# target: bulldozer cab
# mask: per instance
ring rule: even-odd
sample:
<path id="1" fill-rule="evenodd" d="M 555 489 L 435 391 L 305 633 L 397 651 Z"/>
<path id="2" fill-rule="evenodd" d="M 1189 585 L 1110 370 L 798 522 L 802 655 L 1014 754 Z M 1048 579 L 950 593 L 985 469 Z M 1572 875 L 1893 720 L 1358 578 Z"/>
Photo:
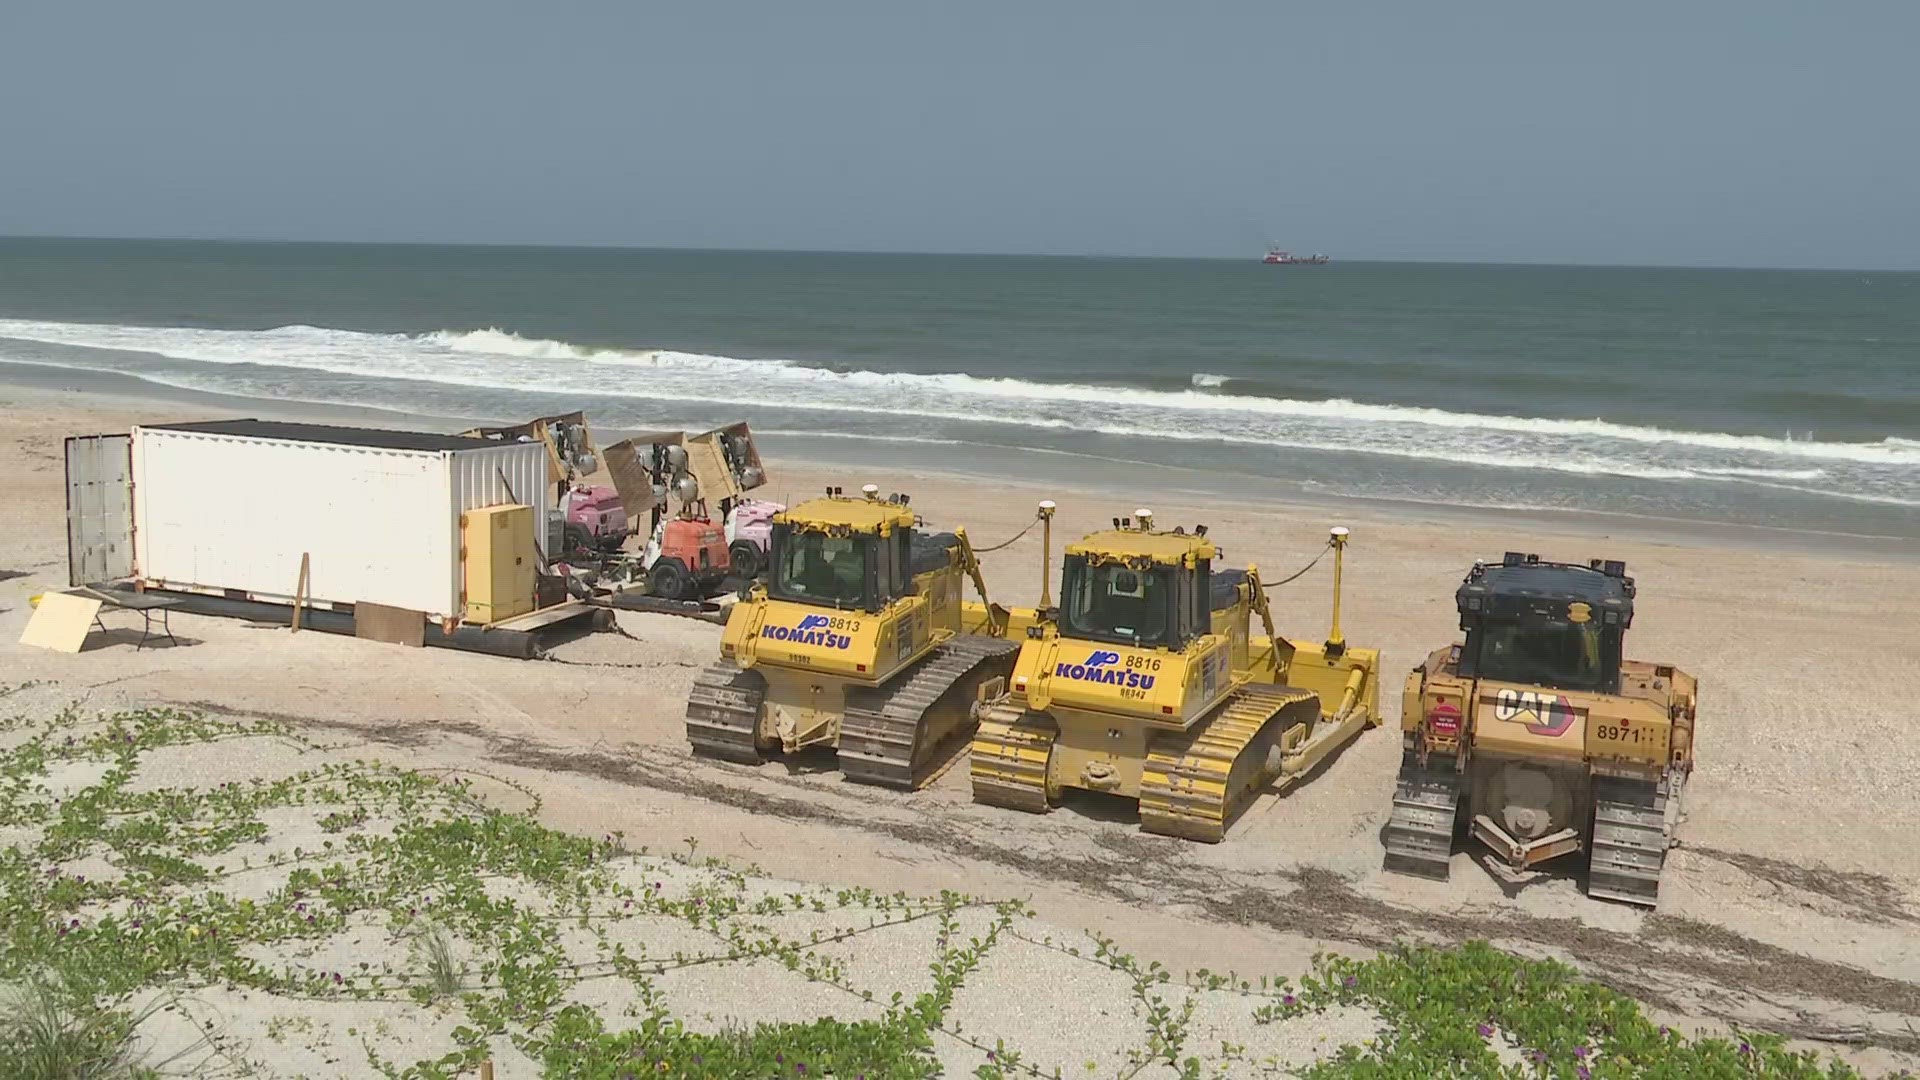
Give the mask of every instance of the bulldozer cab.
<path id="1" fill-rule="evenodd" d="M 1176 652 L 1210 629 L 1208 558 L 1184 558 L 1172 563 L 1154 561 L 1152 556 L 1120 552 L 1070 551 L 1064 562 L 1061 604 L 1059 615 L 1061 633 L 1067 637 L 1144 648 L 1163 648 Z"/>
<path id="2" fill-rule="evenodd" d="M 1456 600 L 1465 637 L 1457 668 L 1463 677 L 1586 692 L 1618 693 L 1621 681 L 1622 640 L 1631 621 L 1634 587 L 1622 563 L 1595 561 L 1589 565 L 1540 562 L 1537 556 L 1507 553 L 1499 566 L 1477 565 L 1457 591 Z"/>
<path id="3" fill-rule="evenodd" d="M 879 612 L 913 591 L 914 515 L 903 506 L 888 502 L 826 498 L 805 503 L 775 517 L 770 538 L 771 570 L 766 590 L 773 599 L 850 611 Z"/>
<path id="4" fill-rule="evenodd" d="M 1065 549 L 1058 627 L 1063 637 L 1179 653 L 1194 641 L 1212 631 L 1212 588 L 1210 566 L 1218 551 L 1201 530 L 1192 534 L 1177 528 L 1169 532 L 1154 532 L 1150 514 L 1142 509 L 1137 528 L 1132 520 L 1116 519 L 1112 530 L 1093 533 Z"/>

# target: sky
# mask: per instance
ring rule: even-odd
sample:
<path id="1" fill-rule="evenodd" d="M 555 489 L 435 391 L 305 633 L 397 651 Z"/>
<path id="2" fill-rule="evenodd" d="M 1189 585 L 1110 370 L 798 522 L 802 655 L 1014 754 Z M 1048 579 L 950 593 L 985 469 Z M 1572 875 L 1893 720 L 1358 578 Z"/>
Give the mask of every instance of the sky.
<path id="1" fill-rule="evenodd" d="M 842 1 L 681 3 L 452 0 L 305 3 L 6 0 L 0 25 L 0 234 L 1249 257 L 1271 244 L 1338 258 L 1920 269 L 1920 2 L 1397 2 Z"/>

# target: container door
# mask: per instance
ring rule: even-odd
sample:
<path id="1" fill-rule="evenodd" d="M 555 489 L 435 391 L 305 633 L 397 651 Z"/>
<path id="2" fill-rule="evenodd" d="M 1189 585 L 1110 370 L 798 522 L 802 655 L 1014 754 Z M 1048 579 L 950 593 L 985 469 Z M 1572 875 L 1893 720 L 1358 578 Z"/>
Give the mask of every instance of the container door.
<path id="1" fill-rule="evenodd" d="M 131 435 L 72 436 L 65 440 L 66 494 L 70 586 L 110 583 L 133 575 L 131 488 Z"/>

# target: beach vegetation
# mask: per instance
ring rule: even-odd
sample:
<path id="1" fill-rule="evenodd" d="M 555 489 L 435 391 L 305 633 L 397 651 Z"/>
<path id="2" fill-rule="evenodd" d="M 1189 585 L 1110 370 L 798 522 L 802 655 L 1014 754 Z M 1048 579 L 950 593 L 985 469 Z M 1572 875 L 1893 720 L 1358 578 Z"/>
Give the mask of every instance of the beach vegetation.
<path id="1" fill-rule="evenodd" d="M 1757 1031 L 1697 1038 L 1652 1022 L 1634 1001 L 1550 960 L 1522 958 L 1475 941 L 1449 948 L 1408 946 L 1365 959 L 1322 955 L 1308 974 L 1257 979 L 1207 970 L 1181 975 L 1096 936 L 1062 944 L 1036 930 L 1024 901 L 781 885 L 749 867 L 701 855 L 696 844 L 657 855 L 619 835 L 577 836 L 540 824 L 538 794 L 520 787 L 526 807 L 509 813 L 481 797 L 475 783 L 514 790 L 511 778 L 398 770 L 272 722 L 153 708 L 90 716 L 69 708 L 52 716 L 0 718 L 0 959 L 0 1076 L 31 1078 L 145 1077 L 159 1071 L 253 1070 L 260 1056 L 324 1046 L 342 1073 L 414 1078 L 470 1076 L 482 1062 L 507 1056 L 550 1077 L 927 1077 L 950 1074 L 957 1058 L 978 1078 L 1056 1076 L 1004 1033 L 963 1026 L 954 1004 L 995 951 L 1017 940 L 1123 977 L 1136 1034 L 1126 1047 L 1087 1047 L 1126 1075 L 1261 1076 L 1296 1068 L 1227 1041 L 1208 1046 L 1196 1026 L 1196 994 L 1228 995 L 1250 1025 L 1304 1024 L 1337 1007 L 1379 1016 L 1376 1037 L 1336 1048 L 1306 1072 L 1316 1077 L 1511 1076 L 1854 1076 L 1850 1069 Z M 819 992 L 822 1016 L 802 1021 L 692 1016 L 669 1005 L 668 984 L 718 965 L 738 965 L 744 979 L 780 978 L 792 994 Z M 911 925 L 933 942 L 915 989 L 881 992 L 849 972 L 863 935 Z M 204 1000 L 225 994 L 278 1007 L 249 1030 Z M 389 1019 L 350 1026 L 328 1007 L 383 1002 Z M 241 764 L 270 757 L 285 767 L 243 771 Z"/>

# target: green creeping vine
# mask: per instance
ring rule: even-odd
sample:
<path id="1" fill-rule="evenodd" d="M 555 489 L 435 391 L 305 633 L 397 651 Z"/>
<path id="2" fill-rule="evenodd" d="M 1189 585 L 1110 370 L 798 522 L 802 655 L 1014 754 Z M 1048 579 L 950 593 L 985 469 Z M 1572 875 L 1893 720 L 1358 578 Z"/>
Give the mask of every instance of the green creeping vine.
<path id="1" fill-rule="evenodd" d="M 1344 1046 L 1336 1058 L 1305 1071 L 1307 1077 L 1546 1077 L 1593 1080 L 1634 1077 L 1682 1080 L 1762 1076 L 1782 1078 L 1856 1078 L 1860 1074 L 1839 1060 L 1822 1061 L 1814 1053 L 1789 1051 L 1781 1037 L 1737 1030 L 1730 1038 L 1692 1038 L 1646 1019 L 1636 1001 L 1581 978 L 1574 969 L 1557 961 L 1525 959 L 1477 941 L 1450 948 L 1404 945 L 1366 961 L 1321 954 L 1297 992 L 1282 992 L 1277 1003 L 1260 1009 L 1267 1021 L 1295 1017 L 1339 1004 L 1368 1006 L 1382 1015 L 1386 1032 L 1361 1046 Z M 1505 1047 L 1510 1063 L 1503 1063 L 1495 1045 Z"/>
<path id="2" fill-rule="evenodd" d="M 1336 1004 L 1364 1007 L 1381 1017 L 1382 1035 L 1303 1071 L 1310 1076 L 1853 1077 L 1762 1034 L 1692 1040 L 1647 1022 L 1635 1004 L 1554 963 L 1523 960 L 1476 942 L 1454 949 L 1405 948 L 1365 961 L 1322 956 L 1300 984 L 1199 971 L 1174 986 L 1171 973 L 1097 938 L 1091 953 L 1020 935 L 1014 924 L 1034 914 L 1021 902 L 990 903 L 949 892 L 929 899 L 851 889 L 765 893 L 758 874 L 685 853 L 630 852 L 618 833 L 595 839 L 565 834 L 482 803 L 465 775 L 432 776 L 341 756 L 280 726 L 152 708 L 98 717 L 0 718 L 0 836 L 0 985 L 15 992 L 0 1016 L 0 1077 L 145 1076 L 168 1065 L 143 1057 L 139 1028 L 162 1000 L 201 1033 L 207 1059 L 265 1076 L 251 1055 L 272 1045 L 326 1037 L 304 1002 L 391 1002 L 415 1005 L 442 1032 L 438 1055 L 406 1063 L 384 1058 L 371 1032 L 348 1029 L 366 1059 L 340 1071 L 420 1079 L 462 1077 L 510 1045 L 553 1077 L 919 1078 L 940 1075 L 936 1046 L 979 1052 L 978 1079 L 1043 1076 L 997 1033 L 965 1031 L 950 1014 L 957 994 L 1001 941 L 1016 937 L 1127 975 L 1143 1032 L 1118 1077 L 1281 1075 L 1286 1063 L 1250 1060 L 1243 1046 L 1194 1046 L 1194 995 L 1228 992 L 1248 999 L 1256 1023 L 1298 1021 Z M 870 1017 L 699 1032 L 671 1014 L 657 980 L 675 971 L 741 961 L 775 963 Z M 284 743 L 327 763 L 277 778 L 151 790 L 132 783 L 166 749 L 242 740 Z M 862 934 L 927 919 L 938 928 L 923 992 L 877 1003 L 826 946 L 856 944 Z M 255 1048 L 194 1011 L 196 989 L 266 994 L 295 1014 L 273 1018 Z M 627 989 L 625 1015 L 600 1014 L 579 1003 L 575 990 L 601 981 Z M 329 965 L 310 958 L 350 934 L 367 941 L 366 959 Z M 832 929 L 781 933 L 778 919 L 841 912 Z M 679 945 L 649 949 L 634 929 L 675 923 Z M 965 935 L 966 913 L 987 915 L 986 929 Z M 285 829 L 304 814 L 306 827 L 295 847 Z"/>
<path id="3" fill-rule="evenodd" d="M 8 716 L 0 730 L 28 735 L 0 754 L 0 830 L 33 837 L 0 853 L 0 984 L 37 988 L 0 1026 L 0 1076 L 31 1076 L 48 1052 L 113 1063 L 118 1075 L 140 1074 L 136 1029 L 152 1010 L 130 1007 L 143 992 L 163 988 L 184 1015 L 193 990 L 217 987 L 263 992 L 283 1002 L 388 1001 L 457 1012 L 452 1051 L 412 1063 L 387 1061 L 359 1031 L 368 1066 L 389 1077 L 451 1077 L 472 1072 L 504 1039 L 557 1076 L 626 1075 L 639 1054 L 656 1075 L 731 1076 L 770 1062 L 792 1075 L 930 1076 L 938 1072 L 930 1042 L 960 986 L 1023 907 L 987 904 L 952 892 L 927 900 L 860 889 L 747 897 L 748 875 L 688 850 L 670 863 L 698 872 L 687 889 L 630 883 L 664 858 L 628 853 L 622 837 L 582 838 L 483 805 L 465 778 L 443 779 L 363 761 L 326 764 L 288 776 L 197 788 L 132 789 L 143 758 L 159 750 L 230 740 L 277 740 L 303 751 L 328 751 L 275 723 L 235 722 L 152 708 L 90 719 L 68 710 L 44 722 Z M 930 966 L 932 988 L 910 1001 L 896 999 L 878 1021 L 769 1026 L 723 1035 L 696 1034 L 668 1015 L 651 980 L 671 970 L 762 958 L 869 1003 L 822 946 L 921 919 L 939 920 L 939 944 Z M 369 959 L 334 969 L 293 960 L 261 961 L 260 945 L 293 958 L 343 933 L 372 930 L 413 949 L 371 948 Z M 612 936 L 622 922 L 645 916 L 680 921 L 713 944 L 657 956 Z M 636 1028 L 608 1033 L 603 1018 L 568 1000 L 571 988 L 596 980 L 621 980 L 634 990 Z M 768 928 L 770 917 L 832 911 L 863 912 L 851 926 L 790 939 Z M 314 843 L 278 848 L 263 816 L 293 807 L 310 812 Z M 962 910 L 992 910 L 992 926 L 982 937 L 956 942 Z M 188 1014 L 222 1059 L 243 1061 L 246 1051 Z M 561 940 L 568 929 L 589 931 L 597 958 L 570 957 Z M 268 1040 L 314 1035 L 314 1024 L 282 1019 L 268 1026 Z M 111 872 L 75 872 L 81 859 L 105 861 Z M 47 1049 L 48 1030 L 65 1040 Z"/>

